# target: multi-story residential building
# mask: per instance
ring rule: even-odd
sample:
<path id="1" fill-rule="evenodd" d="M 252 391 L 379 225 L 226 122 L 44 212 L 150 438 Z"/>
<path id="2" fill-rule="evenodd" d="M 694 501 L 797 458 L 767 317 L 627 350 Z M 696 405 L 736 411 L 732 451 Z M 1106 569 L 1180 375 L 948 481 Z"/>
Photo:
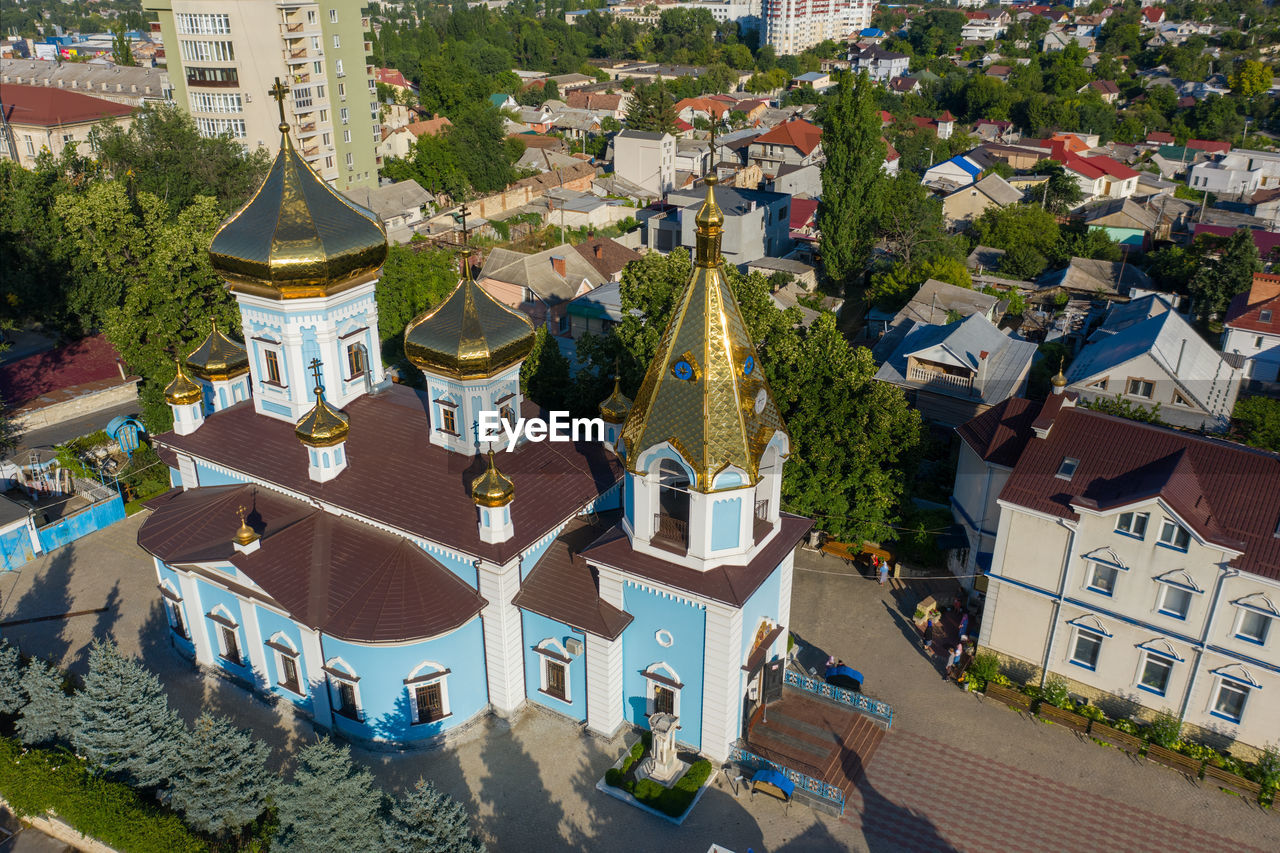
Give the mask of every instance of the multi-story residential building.
<path id="1" fill-rule="evenodd" d="M 670 134 L 631 130 L 624 130 L 614 136 L 614 175 L 657 195 L 662 195 L 674 187 L 676 140 Z"/>
<path id="2" fill-rule="evenodd" d="M 163 67 L 121 66 L 11 58 L 0 59 L 0 85 L 7 87 L 13 85 L 41 86 L 77 92 L 121 104 L 138 107 L 148 103 L 157 104 L 172 98 L 167 72 Z"/>
<path id="3" fill-rule="evenodd" d="M 784 122 L 751 140 L 748 154 L 750 162 L 759 166 L 766 177 L 775 177 L 783 166 L 804 166 L 822 162 L 821 127 L 800 119 Z"/>
<path id="4" fill-rule="evenodd" d="M 90 131 L 101 122 L 108 121 L 126 128 L 130 125 L 136 108 L 71 91 L 24 85 L 5 85 L 3 95 L 5 120 L 0 128 L 0 158 L 11 159 L 26 168 L 33 168 L 40 153 L 46 149 L 58 158 L 66 148 L 74 148 L 84 155 L 89 153 L 87 144 Z"/>
<path id="5" fill-rule="evenodd" d="M 289 88 L 284 115 L 300 155 L 328 182 L 340 190 L 376 186 L 380 132 L 368 19 L 361 0 L 281 0 L 271 3 L 248 0 L 146 0 L 145 9 L 158 14 L 175 101 L 190 111 L 202 135 L 230 135 L 249 148 L 264 147 L 275 154 L 280 141 L 278 108 L 269 91 L 278 77 Z"/>
<path id="6" fill-rule="evenodd" d="M 772 46 L 779 55 L 796 54 L 827 39 L 840 43 L 851 34 L 869 26 L 874 5 L 870 0 L 763 0 L 764 43 Z"/>
<path id="7" fill-rule="evenodd" d="M 856 44 L 850 47 L 848 58 L 851 64 L 851 70 L 855 73 L 866 72 L 870 78 L 879 82 L 884 82 L 905 75 L 909 69 L 909 59 L 907 55 L 888 50 L 878 45 L 860 47 Z"/>
<path id="8" fill-rule="evenodd" d="M 1189 186 L 1198 190 L 1222 194 L 1250 194 L 1258 190 L 1280 186 L 1280 153 L 1238 149 L 1190 167 Z"/>
<path id="9" fill-rule="evenodd" d="M 1244 358 L 1244 375 L 1246 379 L 1264 382 L 1280 382 L 1280 275 L 1257 273 L 1254 277 L 1250 290 L 1235 297 L 1230 304 L 1225 318 L 1222 345 L 1224 353 L 1238 354 Z"/>
<path id="10" fill-rule="evenodd" d="M 781 193 L 722 186 L 716 192 L 724 222 L 720 247 L 725 262 L 739 266 L 764 257 L 779 257 L 791 250 L 794 245 L 789 233 L 791 197 Z M 702 187 L 672 192 L 667 198 L 669 210 L 646 219 L 646 237 L 649 248 L 665 253 L 681 246 L 693 250 L 697 241 L 696 216 L 701 204 Z"/>
<path id="11" fill-rule="evenodd" d="M 1148 716 L 1163 711 L 1181 718 L 1195 736 L 1249 758 L 1275 737 L 1280 707 L 1280 477 L 1280 455 L 1078 408 L 1058 379 L 1054 393 L 1043 404 L 1014 397 L 958 428 L 962 445 L 953 501 L 953 513 L 968 535 L 967 563 L 985 574 L 987 591 L 978 643 L 1030 678 L 1061 677 L 1070 689 L 1114 715 Z"/>

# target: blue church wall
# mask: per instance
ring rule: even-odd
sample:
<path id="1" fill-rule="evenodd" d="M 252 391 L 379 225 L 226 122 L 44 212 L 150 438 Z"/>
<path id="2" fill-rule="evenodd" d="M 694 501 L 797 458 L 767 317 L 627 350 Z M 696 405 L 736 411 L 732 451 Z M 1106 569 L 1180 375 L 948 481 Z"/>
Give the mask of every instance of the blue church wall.
<path id="1" fill-rule="evenodd" d="M 193 612 L 196 608 L 194 603 L 184 599 L 179 605 L 188 637 L 183 637 L 170 629 L 169 635 L 175 647 L 185 656 L 191 659 L 195 659 L 195 650 L 193 642 L 189 637 L 192 631 L 193 619 L 202 618 L 202 614 Z M 166 564 L 153 558 L 161 584 L 167 581 L 172 590 L 181 595 L 182 591 L 179 575 Z M 161 605 L 167 607 L 163 596 L 160 601 Z"/>
<path id="2" fill-rule="evenodd" d="M 705 610 L 698 605 L 625 583 L 623 609 L 635 618 L 623 634 L 623 665 L 624 713 L 627 720 L 643 728 L 648 726 L 648 681 L 643 674 L 654 663 L 665 663 L 676 673 L 684 687 L 680 690 L 679 705 L 680 729 L 676 740 L 696 749 L 700 748 L 703 689 L 703 662 L 705 642 Z M 672 643 L 665 647 L 658 640 L 659 631 L 670 633 Z"/>
<path id="3" fill-rule="evenodd" d="M 171 487 L 177 487 L 182 485 L 180 472 L 176 469 L 170 467 L 169 472 L 169 476 Z"/>
<path id="4" fill-rule="evenodd" d="M 287 417 L 292 417 L 292 412 L 288 407 L 268 400 L 261 400 L 260 405 L 263 410 Z"/>
<path id="5" fill-rule="evenodd" d="M 521 611 L 524 645 L 526 696 L 532 701 L 578 720 L 586 720 L 586 673 L 585 654 L 569 657 L 567 686 L 568 702 L 541 691 L 543 655 L 534 650 L 537 645 L 547 639 L 553 639 L 563 646 L 567 636 L 585 640 L 582 634 L 559 622 L 529 611 Z"/>
<path id="6" fill-rule="evenodd" d="M 635 528 L 635 488 L 630 476 L 626 476 L 623 481 L 622 489 L 624 513 L 634 531 Z"/>
<path id="7" fill-rule="evenodd" d="M 200 486 L 238 485 L 248 480 L 239 479 L 223 472 L 211 468 L 197 461 L 195 465 Z"/>
<path id="8" fill-rule="evenodd" d="M 591 511 L 599 512 L 618 509 L 621 505 L 623 491 L 622 480 L 620 482 L 610 487 L 598 497 Z"/>
<path id="9" fill-rule="evenodd" d="M 430 738 L 467 721 L 486 708 L 488 701 L 483 639 L 482 619 L 477 617 L 459 629 L 436 639 L 404 645 L 363 645 L 325 636 L 321 638 L 325 659 L 341 658 L 360 678 L 357 684 L 364 723 L 334 714 L 335 726 L 342 732 L 356 738 L 408 742 Z M 417 724 L 412 723 L 409 687 L 403 683 L 424 661 L 431 661 L 451 671 L 445 680 L 450 715 L 433 723 Z"/>
<path id="10" fill-rule="evenodd" d="M 478 588 L 477 570 L 475 565 L 470 559 L 452 552 L 446 552 L 424 540 L 415 540 L 416 544 L 421 548 L 432 558 L 438 562 L 473 588 Z"/>
<path id="11" fill-rule="evenodd" d="M 257 682 L 251 666 L 246 633 L 241 614 L 238 598 L 233 594 L 201 578 L 195 578 L 203 613 L 189 613 L 192 618 L 203 618 L 210 643 L 214 665 L 239 678 Z M 221 647 L 220 643 L 222 624 L 207 616 L 219 605 L 223 605 L 238 626 L 235 630 L 241 663 L 233 663 L 220 655 Z"/>
<path id="12" fill-rule="evenodd" d="M 691 481 L 695 478 L 692 470 L 684 459 L 669 446 L 661 446 L 648 451 L 641 457 L 639 469 L 643 471 L 650 471 L 657 460 L 664 459 L 672 460 L 679 464 Z"/>
<path id="13" fill-rule="evenodd" d="M 741 497 L 723 500 L 718 500 L 713 503 L 712 516 L 711 547 L 712 551 L 729 549 L 738 547 L 740 539 L 742 503 Z"/>
<path id="14" fill-rule="evenodd" d="M 264 648 L 267 686 L 270 691 L 288 700 L 300 708 L 310 713 L 313 708 L 308 686 L 312 680 L 318 681 L 317 689 L 323 689 L 324 680 L 319 668 L 324 663 L 306 660 L 302 653 L 301 630 L 292 620 L 271 610 L 255 605 L 254 610 Z M 279 685 L 282 679 L 277 653 L 264 645 L 279 633 L 290 640 L 287 644 L 299 651 L 297 662 L 299 682 L 304 695 L 299 695 Z"/>
<path id="15" fill-rule="evenodd" d="M 779 608 L 779 593 L 781 572 L 776 568 L 753 594 L 743 606 L 742 613 L 742 642 L 741 659 L 744 663 L 751 648 L 762 620 L 766 619 L 776 624 L 778 620 Z"/>

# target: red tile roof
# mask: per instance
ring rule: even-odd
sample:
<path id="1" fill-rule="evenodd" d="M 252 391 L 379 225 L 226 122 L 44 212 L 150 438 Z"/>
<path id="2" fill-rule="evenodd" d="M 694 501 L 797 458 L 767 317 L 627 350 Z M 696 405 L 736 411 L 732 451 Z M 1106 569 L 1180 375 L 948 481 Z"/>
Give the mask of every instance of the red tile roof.
<path id="1" fill-rule="evenodd" d="M 1157 6 L 1150 6 L 1141 9 L 1141 14 L 1149 23 L 1158 23 L 1164 20 L 1165 14 L 1163 7 Z"/>
<path id="2" fill-rule="evenodd" d="M 1108 80 L 1099 80 L 1088 83 L 1089 87 L 1099 92 L 1104 95 L 1118 95 L 1120 91 L 1116 83 Z"/>
<path id="3" fill-rule="evenodd" d="M 730 110 L 728 106 L 721 102 L 707 98 L 684 98 L 675 104 L 674 110 L 679 113 L 688 108 L 698 112 L 703 112 L 716 118 L 727 115 Z"/>
<path id="4" fill-rule="evenodd" d="M 438 636 L 470 622 L 487 603 L 474 589 L 409 540 L 355 520 L 316 509 L 309 504 L 252 484 L 173 490 L 147 504 L 153 512 L 138 531 L 139 546 L 169 564 L 229 561 L 297 621 L 341 639 L 370 642 L 394 642 Z M 245 521 L 260 535 L 260 548 L 245 555 L 234 550 L 232 543 L 240 505 L 251 510 Z"/>
<path id="5" fill-rule="evenodd" d="M 753 142 L 765 144 L 788 145 L 797 149 L 804 155 L 808 155 L 821 143 L 821 128 L 801 119 L 794 119 L 776 126 L 767 132 L 756 138 Z"/>
<path id="6" fill-rule="evenodd" d="M 415 137 L 420 137 L 424 135 L 433 136 L 438 136 L 447 128 L 452 127 L 452 123 L 447 117 L 437 116 L 431 119 L 416 121 L 406 125 L 406 129 Z"/>
<path id="7" fill-rule="evenodd" d="M 387 68 L 375 68 L 375 74 L 376 82 L 382 83 L 388 85 L 406 88 L 410 88 L 412 85 L 400 70 Z"/>
<path id="8" fill-rule="evenodd" d="M 81 386 L 98 383 L 123 384 L 129 381 L 136 381 L 136 377 L 126 380 L 122 373 L 120 355 L 103 334 L 75 342 L 50 351 L 26 357 L 0 367 L 0 403 L 9 408 L 15 409 L 34 402 L 43 397 L 53 397 Z M 10 87 L 5 87 L 6 94 Z"/>
<path id="9" fill-rule="evenodd" d="M 1233 298 L 1226 314 L 1224 324 L 1234 329 L 1280 335 L 1280 275 L 1256 273 L 1250 290 L 1240 294 Z M 1263 322 L 1261 314 L 1264 309 L 1270 311 L 1270 318 L 1268 322 Z"/>
<path id="10" fill-rule="evenodd" d="M 1040 406 L 1034 402 L 1020 397 L 1010 397 L 992 407 L 985 412 L 956 428 L 961 439 L 983 459 L 1010 469 L 1015 465 L 1027 442 L 1033 435 L 1031 425 L 1040 411 Z"/>
<path id="11" fill-rule="evenodd" d="M 1228 142 L 1203 140 L 1199 139 L 1190 139 L 1187 143 L 1187 147 L 1196 150 L 1200 150 L 1209 153 L 1229 153 L 1232 145 Z"/>
<path id="12" fill-rule="evenodd" d="M 576 519 L 556 539 L 523 582 L 513 602 L 517 606 L 604 638 L 616 639 L 633 619 L 631 615 L 602 600 L 591 568 L 578 553 L 602 534 L 610 525 L 592 524 Z"/>
<path id="13" fill-rule="evenodd" d="M 1270 257 L 1272 253 L 1280 247 L 1280 233 L 1258 229 L 1250 229 L 1250 233 L 1261 258 L 1266 259 Z M 1229 237 L 1238 229 L 1234 227 L 1208 224 L 1204 223 L 1197 223 L 1193 231 L 1193 237 L 1202 234 L 1207 234 L 1217 237 Z"/>
<path id="14" fill-rule="evenodd" d="M 1150 143 L 1172 145 L 1176 141 L 1173 135 L 1167 132 L 1156 131 L 1148 134 L 1145 140 Z"/>
<path id="15" fill-rule="evenodd" d="M 574 247 L 579 254 L 607 278 L 611 278 L 633 260 L 639 259 L 641 254 L 610 238 L 604 237 L 593 237 Z"/>
<path id="16" fill-rule="evenodd" d="M 1091 165 L 1102 173 L 1116 179 L 1125 180 L 1136 177 L 1140 174 L 1126 165 L 1104 155 L 1098 155 L 1089 157 L 1080 158 Z"/>
<path id="17" fill-rule="evenodd" d="M 793 197 L 789 217 L 789 228 L 793 231 L 801 230 L 808 226 L 814 219 L 818 205 L 818 200 Z"/>
<path id="18" fill-rule="evenodd" d="M 467 554 L 505 562 L 577 512 L 623 476 L 620 462 L 597 443 L 527 443 L 497 459 L 501 471 L 513 480 L 517 492 L 511 511 L 515 534 L 507 543 L 482 543 L 469 490 L 471 480 L 483 471 L 483 460 L 454 454 L 429 442 L 428 402 L 415 390 L 397 384 L 376 394 L 362 396 L 344 408 L 351 424 L 346 449 L 350 465 L 338 478 L 319 484 L 308 477 L 306 455 L 294 434 L 293 424 L 256 414 L 249 401 L 210 416 L 200 429 L 186 437 L 167 432 L 154 438 L 159 447 L 187 453 L 431 541 L 444 542 Z M 525 416 L 538 416 L 537 406 L 526 402 Z"/>
<path id="19" fill-rule="evenodd" d="M 890 163 L 900 158 L 900 154 L 896 150 L 887 140 L 884 140 L 886 148 L 885 162 Z"/>
<path id="20" fill-rule="evenodd" d="M 130 116 L 138 108 L 71 91 L 51 87 L 5 84 L 3 100 L 6 118 L 14 124 L 55 127 L 81 123 L 97 122 L 104 118 Z"/>

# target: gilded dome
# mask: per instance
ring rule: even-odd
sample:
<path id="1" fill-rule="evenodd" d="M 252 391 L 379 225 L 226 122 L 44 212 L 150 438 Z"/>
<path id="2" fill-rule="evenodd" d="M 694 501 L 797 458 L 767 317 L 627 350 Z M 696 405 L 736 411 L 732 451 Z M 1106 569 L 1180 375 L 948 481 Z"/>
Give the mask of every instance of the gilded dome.
<path id="1" fill-rule="evenodd" d="M 1063 371 L 1063 360 L 1060 359 L 1059 371 L 1051 379 L 1051 385 L 1056 389 L 1061 389 L 1066 387 L 1067 381 Z"/>
<path id="2" fill-rule="evenodd" d="M 186 375 L 180 361 L 176 361 L 176 374 L 173 380 L 166 387 L 164 392 L 167 402 L 172 405 L 187 405 L 202 402 L 203 398 L 203 390 Z"/>
<path id="3" fill-rule="evenodd" d="M 631 409 L 632 401 L 620 391 L 620 376 L 614 375 L 615 382 L 612 394 L 598 406 L 602 418 L 609 423 L 619 424 L 624 423 Z"/>
<path id="4" fill-rule="evenodd" d="M 472 280 L 469 262 L 470 250 L 463 250 L 463 277 L 453 292 L 439 305 L 414 319 L 405 330 L 404 348 L 407 358 L 420 369 L 464 379 L 491 377 L 524 359 L 532 349 L 535 338 L 534 328 L 529 319 L 499 302 Z"/>
<path id="5" fill-rule="evenodd" d="M 724 215 L 714 196 L 714 188 L 718 182 L 717 176 L 709 175 L 704 178 L 704 183 L 708 189 L 703 203 L 695 217 L 695 225 L 701 228 L 722 227 L 724 223 Z"/>
<path id="6" fill-rule="evenodd" d="M 486 471 L 473 481 L 471 493 L 473 501 L 479 506 L 492 508 L 505 506 L 513 500 L 514 494 L 514 483 L 496 468 L 494 451 L 491 449 L 488 454 L 488 465 Z"/>
<path id="7" fill-rule="evenodd" d="M 322 386 L 316 386 L 316 405 L 296 424 L 295 434 L 303 444 L 317 448 L 331 447 L 345 441 L 349 432 L 349 419 L 344 413 L 329 406 L 324 399 Z"/>
<path id="8" fill-rule="evenodd" d="M 209 251 L 212 266 L 238 291 L 279 299 L 325 296 L 372 279 L 387 256 L 387 236 L 377 215 L 344 197 L 319 177 L 295 150 L 286 132 L 282 132 L 281 147 L 264 181 L 248 202 L 221 224 L 213 238 Z"/>
<path id="9" fill-rule="evenodd" d="M 186 364 L 201 378 L 212 381 L 226 380 L 243 374 L 249 370 L 249 361 L 245 347 L 229 338 L 219 330 L 214 320 L 209 334 L 200 346 L 187 357 Z"/>

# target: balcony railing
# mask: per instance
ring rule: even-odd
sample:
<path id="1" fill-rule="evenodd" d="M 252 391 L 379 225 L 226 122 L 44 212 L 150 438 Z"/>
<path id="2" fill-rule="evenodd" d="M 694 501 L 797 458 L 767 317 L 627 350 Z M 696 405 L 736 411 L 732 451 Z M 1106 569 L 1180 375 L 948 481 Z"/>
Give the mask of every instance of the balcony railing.
<path id="1" fill-rule="evenodd" d="M 770 520 L 769 509 L 769 500 L 756 500 L 755 505 L 753 525 L 753 539 L 758 542 L 762 540 L 772 527 Z"/>
<path id="2" fill-rule="evenodd" d="M 739 741 L 732 746 L 729 758 L 734 764 L 753 773 L 765 769 L 777 771 L 796 784 L 797 788 L 837 807 L 843 816 L 845 801 L 845 795 L 841 789 L 822 780 L 783 765 L 750 751 Z"/>
<path id="3" fill-rule="evenodd" d="M 973 386 L 972 377 L 952 375 L 941 371 L 936 371 L 918 367 L 909 367 L 908 372 L 908 380 L 928 385 L 940 385 L 963 390 L 971 390 Z"/>
<path id="4" fill-rule="evenodd" d="M 892 707 L 887 703 L 871 698 L 860 692 L 851 691 L 828 683 L 818 678 L 800 674 L 788 668 L 784 673 L 784 684 L 825 698 L 868 715 L 883 723 L 886 730 L 892 726 L 893 714 Z"/>
<path id="5" fill-rule="evenodd" d="M 310 133 L 315 133 L 317 126 L 315 122 L 308 122 L 298 126 L 298 135 L 304 135 Z"/>
<path id="6" fill-rule="evenodd" d="M 303 29 L 303 25 L 300 21 L 296 23 L 287 23 L 281 25 L 285 33 L 301 33 Z"/>
<path id="7" fill-rule="evenodd" d="M 654 515 L 654 531 L 652 540 L 655 545 L 683 552 L 688 550 L 688 521 L 679 519 L 665 513 L 659 512 Z"/>
<path id="8" fill-rule="evenodd" d="M 292 50 L 285 50 L 287 60 L 292 60 L 307 59 L 307 47 L 303 47 Z"/>

